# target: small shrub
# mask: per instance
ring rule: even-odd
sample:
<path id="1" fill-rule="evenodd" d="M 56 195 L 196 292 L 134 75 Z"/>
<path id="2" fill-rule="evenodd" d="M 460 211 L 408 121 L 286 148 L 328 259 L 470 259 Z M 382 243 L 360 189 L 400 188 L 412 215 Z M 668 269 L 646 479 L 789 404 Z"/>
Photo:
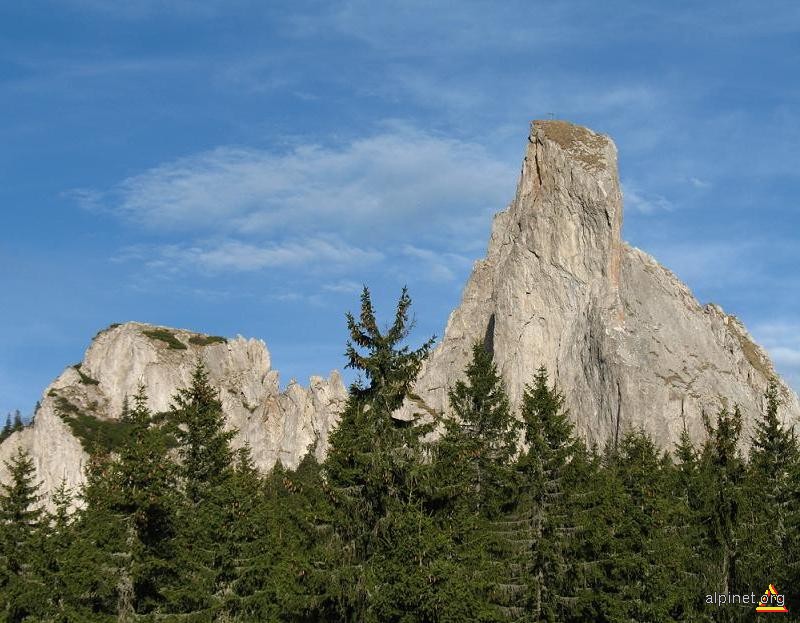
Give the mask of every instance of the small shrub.
<path id="1" fill-rule="evenodd" d="M 189 343 L 195 345 L 201 346 L 205 346 L 217 343 L 227 343 L 227 338 L 219 336 L 214 336 L 196 335 L 189 338 Z"/>
<path id="2" fill-rule="evenodd" d="M 99 381 L 96 380 L 82 372 L 81 368 L 81 364 L 77 364 L 72 367 L 77 371 L 80 378 L 81 383 L 88 385 L 99 385 Z"/>
<path id="3" fill-rule="evenodd" d="M 80 442 L 85 451 L 92 455 L 100 453 L 110 453 L 117 449 L 130 433 L 130 423 L 114 420 L 103 420 L 81 412 L 79 408 L 64 397 L 60 396 L 56 398 L 56 412 L 69 427 L 73 434 Z"/>
<path id="4" fill-rule="evenodd" d="M 56 412 L 61 416 L 71 416 L 79 413 L 78 407 L 62 396 L 58 396 L 53 392 L 51 390 L 50 396 L 56 396 Z"/>
<path id="5" fill-rule="evenodd" d="M 169 347 L 173 349 L 183 350 L 187 349 L 187 346 L 177 338 L 176 338 L 174 334 L 167 330 L 163 329 L 151 330 L 143 331 L 143 334 L 152 339 L 160 340 L 168 344 Z"/>

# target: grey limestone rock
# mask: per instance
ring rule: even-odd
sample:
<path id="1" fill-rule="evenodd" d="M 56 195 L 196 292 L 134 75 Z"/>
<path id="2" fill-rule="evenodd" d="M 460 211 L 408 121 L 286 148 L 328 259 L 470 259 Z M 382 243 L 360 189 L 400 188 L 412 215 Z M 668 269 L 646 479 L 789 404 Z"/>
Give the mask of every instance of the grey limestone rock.
<path id="1" fill-rule="evenodd" d="M 201 360 L 207 368 L 212 384 L 217 387 L 229 427 L 239 430 L 233 442 L 237 448 L 249 442 L 256 465 L 266 471 L 278 460 L 288 467 L 295 467 L 313 444 L 318 457 L 325 456 L 329 431 L 336 421 L 347 396 L 339 372 L 333 371 L 329 378 L 311 377 L 308 389 L 292 381 L 281 393 L 277 372 L 271 369 L 270 355 L 263 341 L 238 337 L 229 340 L 215 339 L 193 332 L 130 322 L 101 331 L 93 340 L 79 366 L 68 367 L 44 392 L 33 425 L 9 437 L 0 447 L 0 460 L 8 460 L 20 445 L 32 454 L 45 494 L 50 494 L 63 480 L 74 489 L 83 482 L 87 453 L 62 416 L 64 409 L 105 420 L 114 420 L 121 416 L 125 399 L 134 395 L 141 383 L 147 388 L 149 407 L 156 412 L 167 410 L 177 390 L 188 386 L 197 360 Z"/>
<path id="2" fill-rule="evenodd" d="M 476 262 L 459 307 L 451 313 L 443 339 L 422 371 L 415 390 L 422 402 L 438 412 L 447 407 L 446 392 L 466 367 L 472 342 L 485 339 L 505 380 L 513 403 L 519 405 L 525 387 L 542 364 L 567 395 L 567 404 L 579 435 L 600 446 L 634 428 L 643 427 L 665 449 L 674 447 L 685 425 L 694 440 L 704 438 L 703 413 L 713 418 L 721 406 L 739 405 L 744 415 L 743 445 L 750 440 L 754 416 L 762 410 L 764 390 L 775 372 L 767 354 L 755 343 L 741 323 L 714 305 L 701 306 L 686 286 L 647 254 L 622 242 L 621 235 L 623 205 L 617 170 L 616 147 L 610 138 L 562 121 L 533 122 L 515 198 L 509 207 L 495 216 L 486 258 Z M 797 395 L 781 381 L 784 419 L 794 424 L 800 417 Z"/>
<path id="3" fill-rule="evenodd" d="M 509 207 L 495 216 L 486 258 L 476 262 L 459 306 L 451 313 L 443 339 L 426 363 L 415 387 L 416 396 L 396 416 L 432 418 L 447 408 L 447 390 L 463 373 L 474 341 L 484 339 L 504 377 L 512 402 L 519 406 L 525 387 L 542 364 L 567 395 L 567 404 L 579 435 L 600 445 L 640 426 L 664 449 L 673 447 L 685 426 L 695 441 L 704 439 L 703 414 L 712 416 L 723 406 L 739 405 L 744 415 L 743 449 L 752 435 L 754 417 L 762 410 L 764 390 L 775 372 L 768 357 L 737 319 L 714 305 L 700 305 L 686 286 L 648 255 L 621 240 L 623 200 L 619 184 L 615 144 L 607 137 L 562 121 L 533 122 L 515 198 Z M 19 445 L 32 453 L 45 494 L 54 490 L 63 479 L 71 488 L 81 484 L 87 453 L 58 412 L 59 406 L 102 419 L 119 419 L 125 398 L 145 384 L 152 410 L 165 411 L 177 389 L 188 385 L 197 358 L 204 362 L 220 395 L 230 427 L 238 430 L 234 445 L 250 444 L 256 465 L 266 471 L 278 460 L 292 468 L 314 443 L 317 457 L 325 457 L 328 436 L 347 398 L 338 372 L 325 379 L 313 376 L 307 389 L 293 382 L 282 393 L 265 344 L 252 339 L 213 340 L 192 332 L 130 322 L 101 331 L 92 342 L 79 368 L 68 367 L 45 391 L 33 425 L 7 439 L 0 447 L 0 460 L 7 460 Z M 798 396 L 781 381 L 784 420 L 793 424 L 800 418 Z"/>

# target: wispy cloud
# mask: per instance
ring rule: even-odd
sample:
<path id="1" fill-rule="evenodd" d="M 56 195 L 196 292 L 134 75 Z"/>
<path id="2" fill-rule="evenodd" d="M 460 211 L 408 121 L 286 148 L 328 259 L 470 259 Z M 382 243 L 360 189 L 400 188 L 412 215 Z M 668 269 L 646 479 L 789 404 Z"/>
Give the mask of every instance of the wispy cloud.
<path id="1" fill-rule="evenodd" d="M 202 272 L 245 272 L 277 267 L 292 267 L 318 265 L 329 269 L 380 262 L 384 255 L 376 250 L 358 248 L 334 239 L 309 238 L 279 243 L 252 244 L 236 240 L 217 242 L 200 242 L 190 245 L 164 245 L 153 248 L 147 254 L 152 258 L 146 262 L 149 267 L 173 272 L 191 270 Z M 141 256 L 141 251 L 134 250 L 135 255 L 128 255 L 128 259 Z"/>
<path id="2" fill-rule="evenodd" d="M 456 268 L 463 268 L 469 264 L 470 260 L 459 254 L 437 251 L 406 244 L 402 248 L 402 254 L 415 265 L 415 271 L 421 279 L 437 282 L 448 282 L 456 279 Z"/>
<path id="3" fill-rule="evenodd" d="M 697 177 L 689 177 L 689 183 L 694 187 L 698 189 L 707 189 L 712 187 L 711 182 L 701 179 Z"/>
<path id="4" fill-rule="evenodd" d="M 352 294 L 360 292 L 364 285 L 352 280 L 340 280 L 335 282 L 324 284 L 321 288 L 327 292 L 346 294 Z"/>
<path id="5" fill-rule="evenodd" d="M 489 207 L 500 209 L 513 191 L 516 167 L 497 160 L 479 145 L 421 132 L 407 126 L 395 125 L 387 131 L 335 148 L 312 144 L 299 145 L 285 153 L 248 148 L 226 146 L 162 164 L 124 180 L 108 191 L 82 190 L 76 196 L 94 210 L 100 203 L 125 219 L 149 230 L 180 232 L 221 232 L 240 235 L 290 233 L 297 230 L 323 232 L 332 228 L 345 234 L 369 230 L 373 236 L 404 238 L 410 231 L 446 226 L 451 217 L 463 218 Z"/>
<path id="6" fill-rule="evenodd" d="M 663 196 L 642 190 L 637 184 L 627 179 L 622 185 L 625 209 L 644 214 L 652 214 L 657 212 L 670 211 L 673 207 L 671 202 Z"/>

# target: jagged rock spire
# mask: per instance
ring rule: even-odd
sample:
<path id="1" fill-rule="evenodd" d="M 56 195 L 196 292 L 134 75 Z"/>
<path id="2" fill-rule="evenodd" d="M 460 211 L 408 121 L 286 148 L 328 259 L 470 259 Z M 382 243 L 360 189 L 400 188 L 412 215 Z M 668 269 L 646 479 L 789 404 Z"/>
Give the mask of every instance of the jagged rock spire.
<path id="1" fill-rule="evenodd" d="M 748 440 L 748 425 L 761 408 L 763 393 L 775 372 L 765 352 L 757 346 L 741 324 L 716 306 L 701 306 L 682 282 L 645 253 L 621 241 L 623 203 L 617 169 L 616 148 L 611 138 L 563 121 L 534 121 L 531 130 L 515 198 L 509 207 L 495 216 L 486 258 L 476 262 L 459 306 L 450 316 L 443 340 L 424 369 L 416 391 L 429 408 L 446 409 L 446 389 L 461 375 L 474 340 L 483 339 L 491 346 L 513 402 L 519 404 L 525 387 L 541 364 L 546 366 L 555 380 L 567 391 L 569 410 L 579 433 L 597 444 L 617 440 L 624 431 L 641 425 L 666 449 L 677 443 L 684 424 L 695 439 L 703 435 L 702 412 L 715 413 L 724 401 L 739 403 L 747 419 L 743 440 Z M 800 418 L 797 395 L 781 383 L 786 420 Z"/>

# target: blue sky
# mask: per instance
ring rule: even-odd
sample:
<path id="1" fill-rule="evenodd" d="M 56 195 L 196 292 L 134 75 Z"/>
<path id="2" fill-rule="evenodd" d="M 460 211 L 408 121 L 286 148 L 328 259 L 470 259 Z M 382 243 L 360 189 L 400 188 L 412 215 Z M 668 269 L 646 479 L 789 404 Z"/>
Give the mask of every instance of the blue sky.
<path id="1" fill-rule="evenodd" d="M 491 216 L 511 200 L 531 119 L 555 115 L 612 135 L 618 146 L 626 203 L 624 238 L 656 256 L 688 283 L 702 302 L 714 301 L 743 319 L 796 388 L 800 388 L 800 214 L 800 37 L 800 3 L 777 2 L 307 2 L 35 0 L 0 3 L 0 281 L 0 413 L 18 407 L 28 414 L 43 389 L 66 365 L 79 361 L 93 334 L 113 322 L 136 320 L 266 340 L 284 382 L 343 366 L 345 310 L 356 308 L 360 284 L 370 285 L 385 318 L 404 283 L 415 300 L 418 337 L 441 333 L 473 263 L 485 251 Z"/>

